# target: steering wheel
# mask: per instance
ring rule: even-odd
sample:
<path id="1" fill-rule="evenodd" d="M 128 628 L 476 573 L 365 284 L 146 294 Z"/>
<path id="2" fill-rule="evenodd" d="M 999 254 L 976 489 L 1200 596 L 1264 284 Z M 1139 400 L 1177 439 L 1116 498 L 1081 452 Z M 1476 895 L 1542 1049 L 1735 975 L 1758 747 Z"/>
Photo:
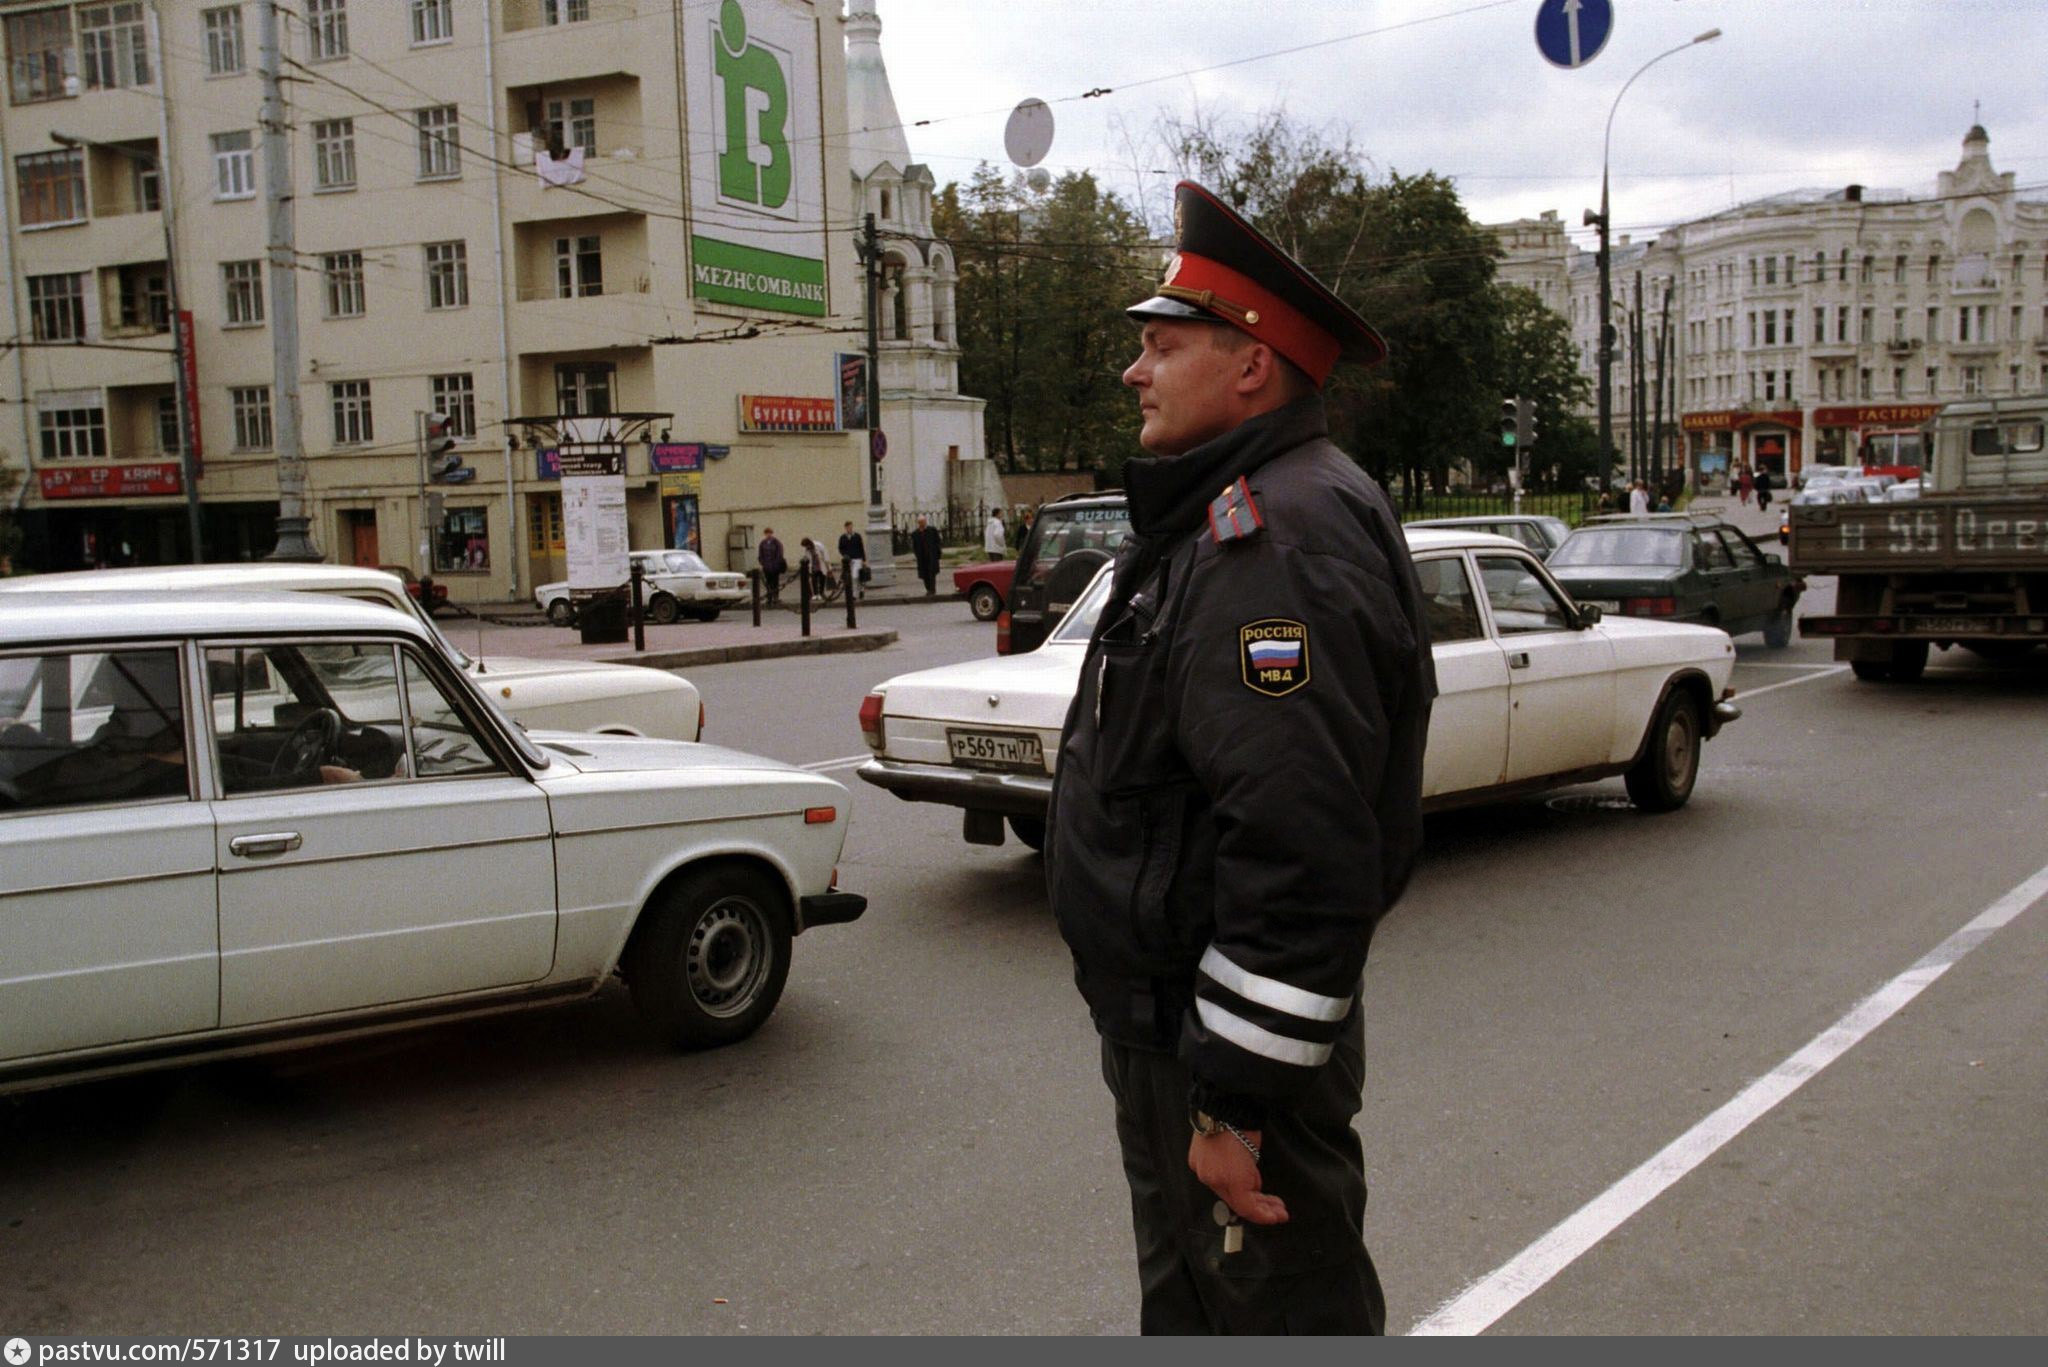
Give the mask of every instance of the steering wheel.
<path id="1" fill-rule="evenodd" d="M 296 778 L 311 774 L 326 757 L 333 754 L 341 736 L 342 722 L 340 715 L 332 709 L 318 708 L 307 715 L 291 731 L 273 758 L 269 774 L 274 778 Z"/>

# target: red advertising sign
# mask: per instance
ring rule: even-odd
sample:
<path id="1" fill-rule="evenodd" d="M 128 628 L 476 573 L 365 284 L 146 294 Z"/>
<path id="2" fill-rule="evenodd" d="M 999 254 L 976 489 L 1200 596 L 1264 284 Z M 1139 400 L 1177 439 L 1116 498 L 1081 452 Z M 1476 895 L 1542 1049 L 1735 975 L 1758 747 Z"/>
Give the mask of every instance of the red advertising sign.
<path id="1" fill-rule="evenodd" d="M 188 310 L 179 310 L 177 317 L 177 344 L 179 351 L 179 363 L 183 369 L 187 406 L 187 436 L 195 473 L 200 470 L 203 453 L 198 397 L 199 391 L 194 335 L 193 314 Z"/>
<path id="2" fill-rule="evenodd" d="M 739 396 L 739 427 L 742 432 L 785 432 L 830 433 L 839 431 L 837 398 L 743 395 Z"/>
<path id="3" fill-rule="evenodd" d="M 1813 415 L 1816 426 L 1823 428 L 1889 426 L 1918 426 L 1938 416 L 1942 406 L 1938 404 L 1873 404 L 1866 405 L 1823 407 L 1816 408 Z"/>
<path id="4" fill-rule="evenodd" d="M 44 468 L 38 471 L 40 490 L 45 500 L 173 495 L 183 492 L 180 464 L 176 462 Z"/>
<path id="5" fill-rule="evenodd" d="M 1730 431 L 1762 423 L 1769 423 L 1797 427 L 1802 424 L 1802 414 L 1797 409 L 1765 412 L 1734 410 L 1683 414 L 1680 427 L 1688 431 Z"/>

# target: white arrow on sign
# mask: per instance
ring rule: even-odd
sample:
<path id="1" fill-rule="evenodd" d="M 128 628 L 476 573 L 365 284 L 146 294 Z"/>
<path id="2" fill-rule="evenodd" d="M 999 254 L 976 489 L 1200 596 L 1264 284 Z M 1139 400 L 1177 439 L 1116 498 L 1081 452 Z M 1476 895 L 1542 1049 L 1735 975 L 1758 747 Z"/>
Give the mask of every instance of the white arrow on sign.
<path id="1" fill-rule="evenodd" d="M 1566 0 L 1563 7 L 1568 27 L 1570 53 L 1572 66 L 1576 67 L 1582 64 L 1579 18 L 1582 0 Z"/>

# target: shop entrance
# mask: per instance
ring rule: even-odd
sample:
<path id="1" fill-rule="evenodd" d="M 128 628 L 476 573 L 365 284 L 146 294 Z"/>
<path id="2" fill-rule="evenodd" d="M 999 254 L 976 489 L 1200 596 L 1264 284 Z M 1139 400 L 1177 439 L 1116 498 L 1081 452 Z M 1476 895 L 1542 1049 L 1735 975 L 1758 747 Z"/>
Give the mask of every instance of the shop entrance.
<path id="1" fill-rule="evenodd" d="M 380 554 L 375 510 L 344 509 L 339 512 L 341 553 L 348 557 L 348 563 L 358 567 L 376 567 L 383 563 Z"/>

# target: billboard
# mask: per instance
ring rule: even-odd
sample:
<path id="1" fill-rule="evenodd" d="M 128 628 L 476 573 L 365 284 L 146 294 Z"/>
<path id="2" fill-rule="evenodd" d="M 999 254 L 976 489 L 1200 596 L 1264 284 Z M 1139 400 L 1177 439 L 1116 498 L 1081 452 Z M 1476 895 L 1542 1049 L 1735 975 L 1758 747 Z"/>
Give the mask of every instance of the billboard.
<path id="1" fill-rule="evenodd" d="M 697 30 L 686 37 L 691 201 L 691 294 L 700 300 L 758 311 L 817 317 L 827 314 L 824 161 L 817 21 L 809 12 L 796 12 L 775 0 L 725 0 L 696 13 Z"/>

